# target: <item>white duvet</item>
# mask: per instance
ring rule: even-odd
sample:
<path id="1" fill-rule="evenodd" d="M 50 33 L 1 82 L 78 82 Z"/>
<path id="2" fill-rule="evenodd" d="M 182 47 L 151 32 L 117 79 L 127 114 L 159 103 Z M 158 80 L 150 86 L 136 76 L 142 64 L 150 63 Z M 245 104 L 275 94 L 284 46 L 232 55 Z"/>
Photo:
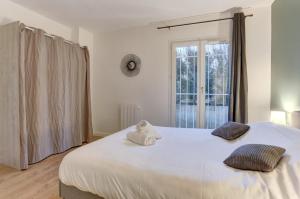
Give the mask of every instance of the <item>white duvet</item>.
<path id="1" fill-rule="evenodd" d="M 229 142 L 210 134 L 211 130 L 195 129 L 183 129 L 156 127 L 162 138 L 154 146 L 141 146 L 133 144 L 126 139 L 126 134 L 130 128 L 75 150 L 67 155 L 62 161 L 59 172 L 59 178 L 64 184 L 74 186 L 83 191 L 87 191 L 109 199 L 238 199 L 300 199 L 300 130 L 288 128 L 267 123 L 252 124 L 249 132 L 235 141 Z M 244 144 L 264 144 L 275 145 L 285 148 L 286 152 L 283 159 L 273 172 L 267 173 L 237 170 L 226 166 L 223 162 L 235 149 Z"/>

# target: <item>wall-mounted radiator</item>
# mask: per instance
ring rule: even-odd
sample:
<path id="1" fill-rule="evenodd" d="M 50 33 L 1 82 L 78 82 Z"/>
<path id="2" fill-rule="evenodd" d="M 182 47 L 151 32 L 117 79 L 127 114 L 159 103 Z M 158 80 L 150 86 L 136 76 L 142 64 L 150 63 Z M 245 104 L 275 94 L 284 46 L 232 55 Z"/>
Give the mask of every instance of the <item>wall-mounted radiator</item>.
<path id="1" fill-rule="evenodd" d="M 133 104 L 121 104 L 120 107 L 120 125 L 121 129 L 124 129 L 130 126 L 137 124 L 142 118 L 142 110 L 140 106 Z"/>

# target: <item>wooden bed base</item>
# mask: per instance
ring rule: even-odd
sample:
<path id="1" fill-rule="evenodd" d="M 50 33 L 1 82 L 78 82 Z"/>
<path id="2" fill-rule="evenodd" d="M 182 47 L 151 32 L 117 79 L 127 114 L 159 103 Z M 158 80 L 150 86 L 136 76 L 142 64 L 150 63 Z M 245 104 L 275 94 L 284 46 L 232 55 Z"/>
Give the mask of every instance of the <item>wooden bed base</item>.
<path id="1" fill-rule="evenodd" d="M 77 188 L 72 186 L 68 186 L 64 184 L 60 181 L 59 182 L 59 194 L 61 198 L 66 199 L 105 199 L 101 197 L 91 193 L 82 191 L 78 189 Z"/>

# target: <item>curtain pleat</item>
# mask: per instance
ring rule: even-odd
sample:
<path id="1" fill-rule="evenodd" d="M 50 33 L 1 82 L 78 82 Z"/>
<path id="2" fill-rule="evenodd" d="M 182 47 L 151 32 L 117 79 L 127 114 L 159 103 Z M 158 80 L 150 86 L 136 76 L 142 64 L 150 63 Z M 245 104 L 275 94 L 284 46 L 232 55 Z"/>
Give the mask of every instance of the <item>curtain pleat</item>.
<path id="1" fill-rule="evenodd" d="M 19 48 L 19 78 L 19 105 L 20 121 L 19 119 L 20 125 L 20 129 L 19 133 L 20 139 L 20 168 L 23 169 L 27 169 L 28 167 L 28 134 L 26 124 L 26 105 L 25 84 L 25 54 L 26 50 L 28 50 L 26 46 L 24 45 L 25 39 L 26 34 L 20 34 L 21 30 L 24 28 L 24 24 L 19 24 L 17 33 L 19 34 L 20 38 L 19 43 L 20 41 Z"/>
<path id="2" fill-rule="evenodd" d="M 90 66 L 90 57 L 89 52 L 87 47 L 85 47 L 84 50 L 85 58 L 87 67 L 86 76 L 87 80 L 86 89 L 86 94 L 87 98 L 86 105 L 85 105 L 88 109 L 86 112 L 86 117 L 85 115 L 86 121 L 86 127 L 88 130 L 85 136 L 89 143 L 91 138 L 92 138 L 93 133 L 92 120 L 91 102 L 91 96 L 90 79 L 90 73 L 91 75 Z"/>
<path id="3" fill-rule="evenodd" d="M 229 121 L 244 123 L 248 123 L 248 85 L 247 74 L 246 51 L 246 46 L 245 23 L 245 15 L 242 13 L 235 13 L 233 20 L 233 28 L 232 51 L 232 57 L 231 80 L 230 104 L 229 111 Z"/>

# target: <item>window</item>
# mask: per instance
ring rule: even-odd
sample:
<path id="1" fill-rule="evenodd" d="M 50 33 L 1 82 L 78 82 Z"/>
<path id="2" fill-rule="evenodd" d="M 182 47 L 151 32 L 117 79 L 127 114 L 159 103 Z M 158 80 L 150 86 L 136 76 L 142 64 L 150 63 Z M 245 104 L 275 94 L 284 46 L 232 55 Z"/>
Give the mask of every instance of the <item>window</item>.
<path id="1" fill-rule="evenodd" d="M 229 56 L 230 44 L 227 42 L 201 42 L 196 41 L 192 42 L 186 42 L 174 43 L 172 47 L 172 120 L 173 126 L 184 128 L 195 128 L 199 127 L 204 128 L 215 128 L 228 121 L 229 93 L 230 69 Z"/>

